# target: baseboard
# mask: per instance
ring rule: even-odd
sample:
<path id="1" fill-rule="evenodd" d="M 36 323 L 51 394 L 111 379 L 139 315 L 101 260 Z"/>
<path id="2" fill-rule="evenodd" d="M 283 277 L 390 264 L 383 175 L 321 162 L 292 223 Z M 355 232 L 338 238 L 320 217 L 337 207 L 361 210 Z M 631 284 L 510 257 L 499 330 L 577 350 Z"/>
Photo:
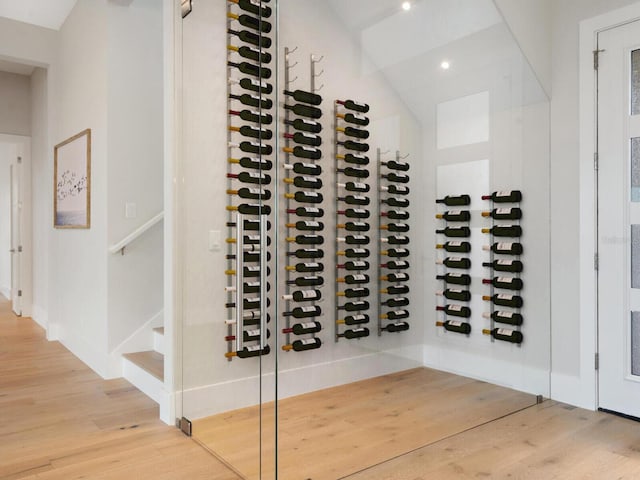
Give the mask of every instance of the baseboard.
<path id="1" fill-rule="evenodd" d="M 33 305 L 31 318 L 38 324 L 47 331 L 47 337 L 50 341 L 48 329 L 49 331 L 48 320 L 48 314 L 46 310 L 36 305 Z"/>
<path id="2" fill-rule="evenodd" d="M 0 294 L 2 294 L 6 299 L 11 300 L 11 291 L 10 287 L 2 286 L 0 286 Z"/>
<path id="3" fill-rule="evenodd" d="M 551 387 L 550 398 L 557 401 L 590 410 L 595 410 L 597 406 L 595 392 L 585 388 L 585 383 L 580 377 L 551 372 Z"/>

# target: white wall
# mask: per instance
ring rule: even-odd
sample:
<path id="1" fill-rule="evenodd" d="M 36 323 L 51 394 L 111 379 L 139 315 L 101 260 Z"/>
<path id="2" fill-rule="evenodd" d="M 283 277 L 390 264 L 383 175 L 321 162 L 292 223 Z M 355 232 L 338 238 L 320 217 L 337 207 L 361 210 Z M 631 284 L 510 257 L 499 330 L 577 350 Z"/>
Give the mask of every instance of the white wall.
<path id="1" fill-rule="evenodd" d="M 27 136 L 31 134 L 31 123 L 30 118 L 31 112 L 30 89 L 30 80 L 28 76 L 11 73 L 0 72 L 0 133 Z"/>

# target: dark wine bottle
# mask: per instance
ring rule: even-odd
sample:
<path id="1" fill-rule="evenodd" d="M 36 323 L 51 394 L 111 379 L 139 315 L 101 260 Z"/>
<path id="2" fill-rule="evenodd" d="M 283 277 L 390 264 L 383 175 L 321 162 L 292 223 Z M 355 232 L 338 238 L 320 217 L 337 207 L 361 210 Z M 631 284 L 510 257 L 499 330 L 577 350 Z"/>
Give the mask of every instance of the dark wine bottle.
<path id="1" fill-rule="evenodd" d="M 498 220 L 518 220 L 522 218 L 522 210 L 519 208 L 513 207 L 511 208 L 500 208 L 494 209 L 490 211 L 486 211 L 482 212 L 482 217 L 491 217 Z"/>
<path id="2" fill-rule="evenodd" d="M 346 195 L 348 196 L 338 197 L 337 200 L 344 202 L 350 205 L 354 205 L 365 206 L 370 204 L 370 198 L 365 196 L 359 195 Z"/>
<path id="3" fill-rule="evenodd" d="M 237 15 L 232 13 L 228 13 L 227 17 L 237 21 L 243 26 L 264 33 L 268 33 L 271 31 L 272 27 L 271 23 L 270 23 L 265 20 L 248 15 L 243 14 L 241 15 Z"/>
<path id="4" fill-rule="evenodd" d="M 295 228 L 302 231 L 316 231 L 323 230 L 324 226 L 323 222 L 311 221 L 299 221 L 294 223 L 287 223 L 286 226 L 288 228 Z"/>
<path id="5" fill-rule="evenodd" d="M 351 100 L 336 100 L 336 103 L 343 106 L 348 109 L 362 113 L 367 113 L 369 110 L 369 105 Z"/>
<path id="6" fill-rule="evenodd" d="M 322 102 L 322 97 L 317 94 L 301 90 L 289 91 L 285 89 L 284 94 L 293 98 L 296 102 L 300 102 L 316 106 L 320 105 Z"/>
<path id="7" fill-rule="evenodd" d="M 493 236 L 500 237 L 520 237 L 522 234 L 522 228 L 518 225 L 496 225 L 491 228 L 483 228 L 482 233 L 492 234 Z"/>
<path id="8" fill-rule="evenodd" d="M 322 130 L 322 125 L 318 122 L 305 119 L 295 119 L 293 120 L 285 120 L 284 124 L 292 126 L 297 130 L 312 133 L 320 133 Z"/>
<path id="9" fill-rule="evenodd" d="M 363 222 L 347 222 L 343 224 L 336 224 L 336 228 L 340 229 L 344 229 L 348 231 L 359 232 L 366 232 L 370 230 L 370 224 Z"/>
<path id="10" fill-rule="evenodd" d="M 521 308 L 523 304 L 523 300 L 521 296 L 508 294 L 495 294 L 492 296 L 483 296 L 482 299 L 486 301 L 491 301 L 495 305 L 499 306 L 503 306 L 515 308 Z"/>
<path id="11" fill-rule="evenodd" d="M 318 189 L 322 187 L 323 183 L 321 178 L 313 176 L 297 176 L 293 178 L 283 178 L 284 183 L 291 184 L 299 188 L 313 188 Z"/>
<path id="12" fill-rule="evenodd" d="M 239 63 L 230 61 L 226 63 L 230 67 L 238 69 L 242 73 L 263 79 L 269 79 L 272 74 L 271 68 L 263 67 L 246 62 L 241 62 Z"/>
<path id="13" fill-rule="evenodd" d="M 394 308 L 408 306 L 410 302 L 408 298 L 404 297 L 394 297 L 380 303 L 383 305 L 390 308 Z"/>
<path id="14" fill-rule="evenodd" d="M 227 159 L 230 164 L 238 164 L 244 168 L 262 170 L 271 170 L 273 166 L 272 162 L 268 159 L 258 158 L 243 157 L 239 159 L 231 158 Z"/>
<path id="15" fill-rule="evenodd" d="M 315 273 L 324 271 L 324 266 L 322 263 L 314 262 L 302 262 L 295 265 L 285 266 L 285 270 L 290 271 L 301 273 Z"/>
<path id="16" fill-rule="evenodd" d="M 436 263 L 437 264 L 443 265 L 449 268 L 460 269 L 471 269 L 471 261 L 469 258 L 459 257 L 448 257 L 443 260 L 437 260 Z"/>
<path id="17" fill-rule="evenodd" d="M 506 272 L 519 273 L 523 271 L 523 263 L 518 260 L 495 260 L 492 262 L 483 262 L 483 266 L 491 268 L 496 271 L 502 272 Z"/>
<path id="18" fill-rule="evenodd" d="M 264 128 L 257 128 L 250 126 L 244 125 L 240 127 L 231 126 L 227 128 L 231 131 L 238 132 L 242 135 L 246 137 L 255 138 L 263 140 L 268 140 L 272 138 L 273 134 L 271 130 Z"/>
<path id="19" fill-rule="evenodd" d="M 410 241 L 409 237 L 402 235 L 396 235 L 392 236 L 381 238 L 382 243 L 388 243 L 394 245 L 406 245 L 410 243 Z"/>
<path id="20" fill-rule="evenodd" d="M 247 78 L 236 79 L 231 77 L 228 82 L 233 85 L 238 85 L 245 90 L 250 91 L 256 92 L 262 95 L 268 95 L 272 93 L 273 89 L 272 85 L 268 83 L 253 79 Z"/>
<path id="21" fill-rule="evenodd" d="M 436 214 L 436 219 L 443 219 L 450 222 L 467 222 L 471 220 L 471 215 L 469 211 L 453 210 L 440 214 Z"/>
<path id="22" fill-rule="evenodd" d="M 358 178 L 369 178 L 369 171 L 365 169 L 362 169 L 350 167 L 344 168 L 337 168 L 337 172 L 349 177 Z"/>
<path id="23" fill-rule="evenodd" d="M 350 288 L 346 289 L 342 292 L 337 292 L 337 297 L 354 298 L 359 298 L 368 297 L 370 294 L 370 290 L 365 287 L 358 287 L 354 288 Z"/>
<path id="24" fill-rule="evenodd" d="M 368 337 L 370 334 L 369 328 L 362 327 L 361 328 L 351 329 L 345 330 L 344 333 L 338 335 L 338 337 L 352 339 Z"/>
<path id="25" fill-rule="evenodd" d="M 301 259 L 316 259 L 324 257 L 324 251 L 320 249 L 312 248 L 302 248 L 291 252 L 287 252 L 286 255 L 291 257 L 295 257 Z"/>
<path id="26" fill-rule="evenodd" d="M 322 173 L 322 169 L 320 165 L 309 163 L 305 163 L 297 162 L 292 165 L 288 164 L 285 164 L 284 167 L 286 170 L 291 170 L 295 173 L 303 175 L 319 175 Z"/>
<path id="27" fill-rule="evenodd" d="M 244 330 L 242 333 L 242 337 L 243 341 L 248 342 L 254 342 L 260 339 L 260 328 L 256 328 L 251 330 Z M 228 342 L 230 342 L 236 339 L 236 335 L 227 335 L 224 339 Z M 271 338 L 271 331 L 267 329 L 267 338 Z"/>
<path id="28" fill-rule="evenodd" d="M 364 300 L 354 301 L 348 302 L 343 305 L 337 305 L 337 310 L 343 310 L 349 312 L 354 312 L 366 310 L 370 308 L 369 302 Z"/>
<path id="29" fill-rule="evenodd" d="M 409 256 L 410 254 L 409 250 L 404 248 L 392 248 L 390 249 L 381 251 L 381 255 L 383 256 L 387 256 L 397 258 L 404 258 Z"/>
<path id="30" fill-rule="evenodd" d="M 381 199 L 381 203 L 393 207 L 398 207 L 405 208 L 409 207 L 410 203 L 408 199 L 396 197 L 390 197 L 386 199 Z"/>
<path id="31" fill-rule="evenodd" d="M 337 114 L 336 117 L 340 118 L 349 123 L 360 126 L 367 126 L 369 123 L 369 119 L 364 115 L 349 113 L 344 114 Z"/>
<path id="32" fill-rule="evenodd" d="M 470 275 L 466 274 L 456 273 L 448 273 L 443 275 L 436 275 L 436 279 L 440 280 L 444 280 L 446 283 L 460 285 L 471 285 L 471 279 Z"/>
<path id="33" fill-rule="evenodd" d="M 443 249 L 451 253 L 467 253 L 471 251 L 471 243 L 464 241 L 450 241 L 443 244 L 437 244 L 436 247 L 438 249 Z"/>
<path id="34" fill-rule="evenodd" d="M 261 308 L 261 302 L 260 297 L 250 297 L 248 298 L 243 298 L 242 301 L 244 309 L 249 310 L 253 310 Z M 236 302 L 231 302 L 226 304 L 226 308 L 236 308 Z M 267 306 L 270 306 L 270 300 L 271 299 L 267 298 Z"/>
<path id="35" fill-rule="evenodd" d="M 299 158 L 305 158 L 315 160 L 321 159 L 322 154 L 321 150 L 315 148 L 303 146 L 296 146 L 292 148 L 287 147 L 283 147 L 283 151 L 294 155 Z"/>
<path id="36" fill-rule="evenodd" d="M 295 291 L 290 294 L 286 294 L 282 296 L 283 300 L 293 301 L 297 302 L 316 301 L 321 299 L 322 295 L 321 291 L 316 289 L 311 290 L 301 290 Z"/>
<path id="37" fill-rule="evenodd" d="M 271 212 L 271 208 L 269 205 L 257 204 L 241 204 L 237 206 L 228 206 L 225 208 L 229 211 L 236 211 L 244 215 L 269 215 Z"/>
<path id="38" fill-rule="evenodd" d="M 261 2 L 255 2 L 255 3 L 250 0 L 230 0 L 228 1 L 237 5 L 243 10 L 254 15 L 261 17 L 266 18 L 271 16 L 272 12 L 271 8 L 267 6 L 263 6 Z"/>
<path id="39" fill-rule="evenodd" d="M 283 137 L 290 139 L 299 144 L 312 146 L 316 147 L 321 145 L 322 141 L 321 137 L 317 135 L 304 132 L 296 132 L 293 134 L 285 133 Z"/>
<path id="40" fill-rule="evenodd" d="M 226 174 L 227 178 L 236 179 L 243 183 L 266 185 L 271 184 L 271 176 L 267 174 L 263 174 L 256 172 L 241 172 L 237 174 L 230 173 Z"/>
<path id="41" fill-rule="evenodd" d="M 249 122 L 257 123 L 265 125 L 271 124 L 273 121 L 273 117 L 269 113 L 253 110 L 245 110 L 247 109 L 239 111 L 235 110 L 229 110 L 229 114 L 239 116 L 243 120 Z"/>
<path id="42" fill-rule="evenodd" d="M 482 314 L 484 318 L 491 319 L 498 323 L 502 323 L 517 326 L 522 325 L 523 321 L 523 316 L 519 313 L 508 311 L 495 311 L 491 313 L 486 313 L 486 312 Z"/>
<path id="43" fill-rule="evenodd" d="M 271 193 L 269 190 L 265 190 L 258 188 L 241 188 L 237 190 L 227 190 L 226 193 L 230 195 L 237 195 L 241 198 L 245 199 L 258 200 L 269 200 L 271 197 Z"/>
<path id="44" fill-rule="evenodd" d="M 345 316 L 345 318 L 336 322 L 336 323 L 350 326 L 355 325 L 360 325 L 365 324 L 370 322 L 370 318 L 368 314 L 357 314 L 355 315 L 351 315 Z"/>
<path id="45" fill-rule="evenodd" d="M 337 237 L 335 241 L 345 243 L 349 245 L 368 245 L 371 240 L 369 236 L 363 235 L 347 235 L 344 237 Z"/>
<path id="46" fill-rule="evenodd" d="M 497 254 L 521 255 L 523 252 L 523 248 L 521 243 L 499 242 L 489 246 L 483 246 L 483 250 L 490 250 Z"/>
<path id="47" fill-rule="evenodd" d="M 345 269 L 349 271 L 356 271 L 367 270 L 371 267 L 368 261 L 358 260 L 360 261 L 349 261 L 342 264 L 337 264 L 337 269 Z"/>
<path id="48" fill-rule="evenodd" d="M 345 256 L 348 258 L 366 258 L 370 256 L 370 250 L 363 248 L 350 248 L 343 251 L 338 251 L 337 254 L 339 256 Z"/>
<path id="49" fill-rule="evenodd" d="M 410 290 L 408 285 L 391 285 L 386 288 L 380 290 L 380 293 L 384 294 L 393 295 L 400 295 L 409 293 Z"/>
<path id="50" fill-rule="evenodd" d="M 389 185 L 385 186 L 381 186 L 379 190 L 384 191 L 394 195 L 408 195 L 410 192 L 410 188 L 405 185 Z"/>
<path id="51" fill-rule="evenodd" d="M 285 198 L 289 199 L 293 199 L 301 203 L 322 203 L 323 197 L 321 193 L 315 192 L 298 191 L 293 194 L 285 194 Z"/>
<path id="52" fill-rule="evenodd" d="M 273 107 L 273 103 L 270 99 L 259 96 L 260 95 L 244 94 L 240 95 L 230 94 L 229 97 L 231 99 L 238 100 L 244 105 L 257 108 L 266 109 L 270 109 Z"/>
<path id="53" fill-rule="evenodd" d="M 242 359 L 247 358 L 258 356 L 266 355 L 270 353 L 270 348 L 267 344 L 262 350 L 259 345 L 254 345 L 252 346 L 244 347 L 241 351 L 233 352 L 229 352 L 225 353 L 225 357 L 230 358 L 237 356 L 237 357 Z"/>
<path id="54" fill-rule="evenodd" d="M 246 46 L 239 46 L 228 45 L 228 50 L 236 52 L 242 57 L 252 61 L 267 64 L 271 62 L 272 58 L 271 54 L 267 52 L 252 47 Z"/>
<path id="55" fill-rule="evenodd" d="M 410 229 L 409 225 L 404 223 L 388 223 L 390 224 L 381 225 L 379 229 L 391 232 L 408 232 Z"/>
<path id="56" fill-rule="evenodd" d="M 260 253 L 250 252 L 244 252 L 243 255 L 243 261 L 246 263 L 260 262 Z M 230 260 L 234 260 L 236 259 L 236 255 L 226 255 L 226 259 Z M 271 253 L 267 251 L 267 260 L 270 261 L 271 259 Z M 245 290 L 245 293 L 252 293 L 250 292 L 246 292 Z"/>
<path id="57" fill-rule="evenodd" d="M 392 323 L 385 326 L 380 329 L 384 331 L 392 333 L 404 331 L 409 330 L 410 326 L 407 322 L 395 322 L 397 323 Z"/>
<path id="58" fill-rule="evenodd" d="M 287 317 L 291 316 L 295 318 L 309 318 L 318 316 L 322 314 L 321 306 L 314 305 L 309 306 L 299 307 L 294 307 L 291 311 L 283 312 L 283 316 Z"/>
<path id="59" fill-rule="evenodd" d="M 340 127 L 336 128 L 337 131 L 343 133 L 347 136 L 364 140 L 368 139 L 370 135 L 368 131 L 347 126 L 343 128 Z"/>
<path id="60" fill-rule="evenodd" d="M 260 292 L 261 282 L 257 281 L 252 282 L 244 282 L 242 290 L 244 294 L 258 293 Z M 224 291 L 231 292 L 235 292 L 237 288 L 233 287 L 227 287 Z M 267 282 L 267 291 L 270 291 L 271 285 Z"/>
<path id="61" fill-rule="evenodd" d="M 341 215 L 344 215 L 349 218 L 366 219 L 370 217 L 370 212 L 365 209 L 357 209 L 349 208 L 345 210 L 338 210 L 337 213 Z"/>
<path id="62" fill-rule="evenodd" d="M 409 317 L 409 312 L 406 310 L 397 310 L 393 311 L 390 311 L 385 314 L 380 315 L 380 318 L 384 319 L 393 320 L 399 320 L 404 319 Z"/>
<path id="63" fill-rule="evenodd" d="M 408 269 L 410 266 L 409 262 L 403 260 L 399 260 L 397 261 L 391 261 L 381 264 L 381 267 L 384 268 L 394 270 L 401 270 Z"/>
<path id="64" fill-rule="evenodd" d="M 520 278 L 512 277 L 495 277 L 492 279 L 483 279 L 482 282 L 484 284 L 492 284 L 496 288 L 506 289 L 513 290 L 521 290 L 523 287 L 523 282 Z"/>
<path id="65" fill-rule="evenodd" d="M 447 227 L 443 229 L 437 229 L 436 232 L 438 234 L 443 234 L 448 237 L 471 237 L 471 232 L 470 228 L 466 227 Z"/>
<path id="66" fill-rule="evenodd" d="M 301 277 L 297 277 L 296 279 L 286 281 L 286 285 L 294 285 L 300 287 L 305 287 L 322 286 L 324 283 L 324 278 L 317 276 L 305 276 Z"/>
<path id="67" fill-rule="evenodd" d="M 346 191 L 353 192 L 366 193 L 370 191 L 370 187 L 368 184 L 360 182 L 354 182 L 348 181 L 350 182 L 336 184 L 338 187 L 345 188 Z"/>
<path id="68" fill-rule="evenodd" d="M 522 195 L 521 191 L 517 190 L 511 190 L 509 191 L 498 191 L 494 192 L 490 195 L 481 196 L 483 200 L 491 200 L 496 203 L 516 203 L 522 201 Z"/>
<path id="69" fill-rule="evenodd" d="M 272 43 L 271 37 L 260 35 L 249 31 L 243 30 L 238 31 L 236 30 L 229 29 L 228 34 L 236 36 L 242 41 L 253 45 L 262 48 L 269 48 Z"/>
<path id="70" fill-rule="evenodd" d="M 436 311 L 444 311 L 448 315 L 466 318 L 469 318 L 471 315 L 471 310 L 469 307 L 458 305 L 446 305 L 444 306 L 436 306 Z"/>
<path id="71" fill-rule="evenodd" d="M 410 216 L 409 212 L 402 210 L 392 210 L 385 212 L 381 212 L 381 216 L 389 218 L 389 219 L 406 220 L 410 218 Z"/>
<path id="72" fill-rule="evenodd" d="M 447 289 L 443 291 L 436 292 L 436 295 L 440 295 L 445 297 L 445 298 L 450 300 L 465 301 L 471 301 L 471 295 L 470 291 L 466 290 L 456 289 Z"/>
<path id="73" fill-rule="evenodd" d="M 385 166 L 390 169 L 394 170 L 403 171 L 407 171 L 410 169 L 410 165 L 408 163 L 395 160 L 385 162 L 381 162 L 381 165 Z"/>
<path id="74" fill-rule="evenodd" d="M 336 155 L 336 159 L 343 160 L 347 163 L 357 165 L 369 165 L 370 161 L 369 157 L 361 154 L 347 153 L 343 155 Z"/>
<path id="75" fill-rule="evenodd" d="M 410 277 L 407 273 L 403 272 L 397 272 L 395 273 L 389 273 L 385 275 L 380 278 L 381 280 L 390 282 L 395 283 L 400 282 L 404 282 L 409 281 Z"/>
<path id="76" fill-rule="evenodd" d="M 355 284 L 365 284 L 370 282 L 370 277 L 366 274 L 355 274 L 353 275 L 346 275 L 345 277 L 336 279 L 336 282 L 341 283 L 345 283 L 350 285 Z"/>
<path id="77" fill-rule="evenodd" d="M 294 237 L 286 237 L 286 241 L 291 243 L 295 243 L 301 245 L 321 245 L 324 241 L 324 237 L 320 235 L 310 234 L 305 234 L 303 235 L 298 235 Z"/>
<path id="78" fill-rule="evenodd" d="M 287 214 L 294 214 L 301 217 L 315 218 L 324 217 L 324 211 L 322 208 L 312 207 L 298 207 L 294 209 L 287 209 Z"/>
<path id="79" fill-rule="evenodd" d="M 370 148 L 368 144 L 357 142 L 351 140 L 341 141 L 335 142 L 339 145 L 347 149 L 360 152 L 367 152 Z"/>
<path id="80" fill-rule="evenodd" d="M 523 335 L 521 332 L 514 330 L 502 328 L 494 328 L 493 330 L 483 329 L 483 334 L 487 335 L 491 335 L 495 339 L 512 343 L 518 344 L 522 343 L 523 339 Z"/>
<path id="81" fill-rule="evenodd" d="M 381 177 L 387 180 L 387 181 L 399 183 L 408 183 L 410 179 L 409 175 L 398 173 L 391 172 L 387 174 L 382 174 Z"/>
<path id="82" fill-rule="evenodd" d="M 464 194 L 462 195 L 454 196 L 450 195 L 440 199 L 436 199 L 436 203 L 440 203 L 444 204 L 448 206 L 465 206 L 470 205 L 471 200 L 470 195 Z"/>
<path id="83" fill-rule="evenodd" d="M 307 339 L 300 340 L 296 340 L 290 345 L 285 345 L 281 348 L 286 351 L 292 350 L 297 351 L 303 351 L 315 349 L 320 348 L 322 345 L 320 338 L 315 337 Z"/>
<path id="84" fill-rule="evenodd" d="M 286 105 L 285 103 L 284 107 L 285 109 L 293 111 L 293 113 L 299 116 L 304 117 L 315 119 L 319 119 L 322 115 L 322 111 L 318 108 L 308 105 L 302 104 Z"/>
<path id="85" fill-rule="evenodd" d="M 270 155 L 274 149 L 270 145 L 264 144 L 257 142 L 249 142 L 245 141 L 240 143 L 230 142 L 228 144 L 229 147 L 234 148 L 239 148 L 243 151 L 249 153 L 264 155 Z"/>
<path id="86" fill-rule="evenodd" d="M 467 335 L 471 333 L 471 326 L 469 323 L 458 321 L 449 320 L 444 322 L 436 322 L 436 326 L 444 327 L 448 331 L 454 332 L 456 333 L 467 334 Z"/>
<path id="87" fill-rule="evenodd" d="M 281 331 L 286 334 L 291 333 L 298 335 L 311 334 L 319 332 L 322 330 L 322 326 L 320 322 L 314 321 L 309 322 L 299 323 L 294 324 L 291 328 L 285 328 Z"/>

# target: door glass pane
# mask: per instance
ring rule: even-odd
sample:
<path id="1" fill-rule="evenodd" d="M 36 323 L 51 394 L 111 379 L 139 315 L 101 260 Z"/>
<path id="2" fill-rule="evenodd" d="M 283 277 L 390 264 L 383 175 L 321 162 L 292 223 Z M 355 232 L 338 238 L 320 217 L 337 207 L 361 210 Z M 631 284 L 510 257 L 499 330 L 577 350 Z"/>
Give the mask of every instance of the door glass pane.
<path id="1" fill-rule="evenodd" d="M 640 202 L 640 137 L 631 138 L 631 176 L 630 174 L 631 182 L 631 202 Z"/>
<path id="2" fill-rule="evenodd" d="M 640 375 L 640 312 L 633 311 L 631 314 L 631 375 Z"/>
<path id="3" fill-rule="evenodd" d="M 631 225 L 631 288 L 640 288 L 640 225 Z"/>
<path id="4" fill-rule="evenodd" d="M 640 111 L 640 49 L 631 52 L 631 115 L 637 115 Z"/>

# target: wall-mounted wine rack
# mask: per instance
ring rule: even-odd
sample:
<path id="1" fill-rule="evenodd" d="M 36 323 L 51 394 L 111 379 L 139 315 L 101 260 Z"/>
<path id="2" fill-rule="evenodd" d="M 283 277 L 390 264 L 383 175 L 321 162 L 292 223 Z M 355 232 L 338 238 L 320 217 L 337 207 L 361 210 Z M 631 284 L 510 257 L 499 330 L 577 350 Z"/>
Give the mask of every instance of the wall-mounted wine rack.
<path id="1" fill-rule="evenodd" d="M 393 160 L 385 161 L 379 148 L 377 154 L 377 177 L 379 184 L 378 216 L 380 221 L 380 229 L 378 255 L 378 276 L 380 283 L 378 290 L 378 336 L 384 332 L 395 333 L 409 330 L 409 275 L 407 271 L 409 267 L 409 213 L 408 208 L 410 204 L 408 197 L 409 191 L 409 164 L 404 161 L 409 155 L 402 156 L 398 150 Z"/>
<path id="2" fill-rule="evenodd" d="M 370 186 L 365 180 L 370 176 L 368 151 L 370 147 L 366 141 L 370 134 L 366 128 L 369 124 L 369 118 L 365 115 L 369 110 L 369 105 L 351 100 L 335 100 L 334 105 L 334 150 L 336 198 L 336 236 L 335 245 L 337 274 L 335 291 L 336 299 L 335 340 L 364 338 L 370 336 L 370 330 L 366 325 L 371 321 L 370 306 L 371 233 Z"/>
<path id="3" fill-rule="evenodd" d="M 282 332 L 285 336 L 282 350 L 299 352 L 320 348 L 323 342 L 317 335 L 323 327 L 319 319 L 323 314 L 321 306 L 316 303 L 321 300 L 324 281 L 324 238 L 323 233 L 325 226 L 323 221 L 324 211 L 319 205 L 323 203 L 321 166 L 315 162 L 322 158 L 321 118 L 322 112 L 320 107 L 322 100 L 315 87 L 316 72 L 314 67 L 320 61 L 311 56 L 311 85 L 309 90 L 293 90 L 292 86 L 297 77 L 291 79 L 291 72 L 299 62 L 292 63 L 291 58 L 296 49 L 285 48 L 285 66 L 284 145 L 283 150 L 287 155 L 287 160 L 284 164 L 285 172 L 286 226 L 288 230 L 286 258 L 286 293 L 282 296 L 286 306 L 283 316 L 285 323 Z M 294 104 L 286 101 L 293 100 Z"/>
<path id="4" fill-rule="evenodd" d="M 254 357 L 270 353 L 268 342 L 270 333 L 267 327 L 270 320 L 270 287 L 268 283 L 271 239 L 268 233 L 272 226 L 272 209 L 270 204 L 272 177 L 273 162 L 266 157 L 273 153 L 271 125 L 273 121 L 273 87 L 267 80 L 272 76 L 270 48 L 273 42 L 269 35 L 273 25 L 267 20 L 273 13 L 269 6 L 244 0 L 230 0 L 227 7 L 228 29 L 228 84 L 227 88 L 228 108 L 228 145 L 227 188 L 228 200 L 226 208 L 228 213 L 227 256 L 227 309 L 235 313 L 226 322 L 227 359 Z"/>

